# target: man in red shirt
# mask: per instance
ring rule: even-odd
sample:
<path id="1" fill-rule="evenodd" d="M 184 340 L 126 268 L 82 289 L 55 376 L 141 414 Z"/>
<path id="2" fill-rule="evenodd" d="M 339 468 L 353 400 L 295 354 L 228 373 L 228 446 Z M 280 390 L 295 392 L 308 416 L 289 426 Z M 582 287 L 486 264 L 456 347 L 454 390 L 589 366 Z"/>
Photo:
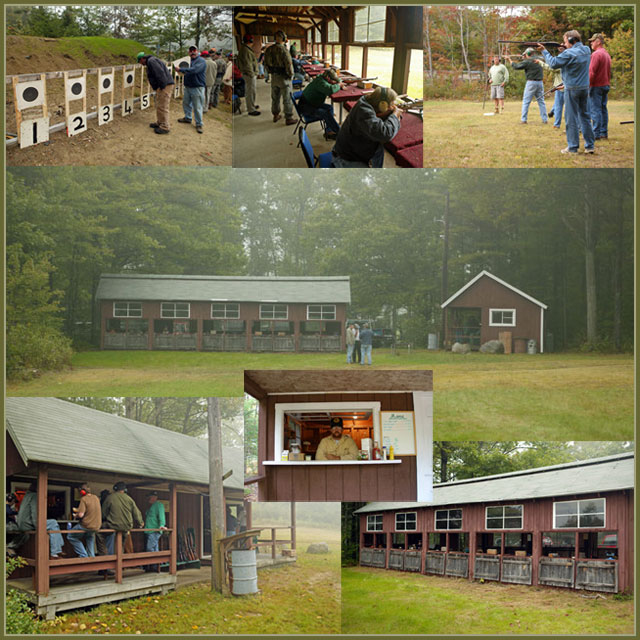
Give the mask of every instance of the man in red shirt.
<path id="1" fill-rule="evenodd" d="M 608 117 L 607 102 L 611 76 L 611 57 L 604 47 L 605 36 L 601 33 L 596 33 L 589 40 L 593 53 L 590 60 L 589 77 L 589 108 L 596 140 L 608 138 Z"/>

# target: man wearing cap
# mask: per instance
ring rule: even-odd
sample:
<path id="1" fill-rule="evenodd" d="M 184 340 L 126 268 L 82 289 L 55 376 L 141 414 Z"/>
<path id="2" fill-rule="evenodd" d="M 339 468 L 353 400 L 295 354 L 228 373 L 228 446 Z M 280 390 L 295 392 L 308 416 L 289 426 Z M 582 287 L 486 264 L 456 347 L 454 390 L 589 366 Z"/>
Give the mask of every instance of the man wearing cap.
<path id="1" fill-rule="evenodd" d="M 156 134 L 168 134 L 170 129 L 169 122 L 169 109 L 172 91 L 172 86 L 174 82 L 170 71 L 162 60 L 154 56 L 141 52 L 137 54 L 137 59 L 140 64 L 146 67 L 147 76 L 150 86 L 155 92 L 156 114 L 156 122 L 149 124 Z"/>
<path id="2" fill-rule="evenodd" d="M 564 51 L 555 57 L 550 54 L 542 44 L 538 43 L 537 48 L 543 55 L 546 62 L 551 69 L 561 68 L 563 81 L 565 89 L 565 112 L 567 147 L 560 151 L 565 154 L 578 153 L 581 131 L 584 139 L 584 151 L 588 154 L 593 154 L 595 140 L 588 107 L 589 81 L 589 70 L 591 54 L 589 48 L 581 43 L 581 36 L 577 30 L 569 30 L 563 36 Z"/>
<path id="3" fill-rule="evenodd" d="M 259 116 L 258 105 L 255 105 L 256 93 L 256 80 L 258 73 L 258 64 L 256 56 L 250 45 L 253 43 L 253 35 L 245 34 L 238 52 L 237 59 L 237 65 L 241 72 L 245 83 L 245 98 L 248 115 L 253 116 Z"/>
<path id="4" fill-rule="evenodd" d="M 598 32 L 589 39 L 592 51 L 589 70 L 589 105 L 595 139 L 608 139 L 608 113 L 607 104 L 611 78 L 611 57 L 604 47 L 605 35 Z"/>
<path id="5" fill-rule="evenodd" d="M 345 87 L 340 81 L 338 75 L 334 70 L 330 69 L 314 78 L 303 91 L 298 103 L 300 109 L 304 115 L 317 118 L 324 121 L 325 125 L 325 137 L 328 139 L 335 139 L 340 128 L 339 125 L 335 119 L 332 105 L 325 103 L 326 98 Z"/>
<path id="6" fill-rule="evenodd" d="M 339 168 L 382 168 L 384 163 L 384 144 L 394 138 L 400 129 L 400 119 L 395 102 L 397 94 L 393 89 L 384 87 L 377 87 L 372 93 L 362 96 L 350 112 L 340 128 L 333 151 L 332 167 Z"/>
<path id="7" fill-rule="evenodd" d="M 166 529 L 165 509 L 163 504 L 158 501 L 158 493 L 154 491 L 149 494 L 148 499 L 149 507 L 145 514 L 145 522 L 144 527 L 147 529 Z M 148 552 L 155 552 L 159 551 L 159 541 L 163 531 L 150 531 L 145 533 L 145 550 Z M 158 572 L 158 565 L 145 565 L 145 571 L 150 572 Z"/>
<path id="8" fill-rule="evenodd" d="M 548 123 L 548 117 L 544 98 L 543 67 L 536 62 L 535 51 L 533 48 L 529 47 L 523 52 L 524 59 L 520 62 L 513 63 L 510 56 L 505 56 L 514 70 L 525 70 L 526 82 L 523 94 L 521 116 L 521 124 L 527 124 L 528 114 L 530 104 L 534 98 L 538 103 L 541 119 L 543 124 Z"/>
<path id="9" fill-rule="evenodd" d="M 122 532 L 123 545 L 129 532 L 135 524 L 142 528 L 145 524 L 141 513 L 134 501 L 126 492 L 127 488 L 125 482 L 117 482 L 113 488 L 113 492 L 107 496 L 102 506 L 102 518 L 105 523 L 107 528 Z M 105 541 L 108 555 L 114 555 L 114 549 L 115 533 L 105 534 Z"/>
<path id="10" fill-rule="evenodd" d="M 81 484 L 80 493 L 81 497 L 78 507 L 73 508 L 74 513 L 80 521 L 72 528 L 73 532 L 68 535 L 68 540 L 75 551 L 78 557 L 95 557 L 95 537 L 96 533 L 101 527 L 102 520 L 100 500 L 97 496 L 91 493 L 91 489 L 88 483 Z"/>
<path id="11" fill-rule="evenodd" d="M 330 435 L 322 439 L 319 443 L 315 458 L 317 460 L 357 460 L 359 451 L 356 443 L 348 436 L 343 434 L 343 420 L 339 417 L 332 417 L 330 421 Z"/>
<path id="12" fill-rule="evenodd" d="M 206 62 L 199 54 L 198 49 L 194 46 L 189 46 L 189 56 L 191 60 L 190 66 L 182 68 L 176 67 L 176 71 L 184 75 L 184 86 L 183 103 L 184 117 L 179 119 L 177 122 L 191 124 L 192 118 L 195 119 L 196 131 L 201 134 L 203 133 L 203 124 L 202 117 L 205 97 L 206 79 Z"/>
<path id="13" fill-rule="evenodd" d="M 271 76 L 271 96 L 272 102 L 271 107 L 274 123 L 281 119 L 280 110 L 280 104 L 281 98 L 286 125 L 295 125 L 298 121 L 293 115 L 292 85 L 291 81 L 294 73 L 291 57 L 285 46 L 286 36 L 281 29 L 275 32 L 275 43 L 266 49 L 264 63 Z"/>

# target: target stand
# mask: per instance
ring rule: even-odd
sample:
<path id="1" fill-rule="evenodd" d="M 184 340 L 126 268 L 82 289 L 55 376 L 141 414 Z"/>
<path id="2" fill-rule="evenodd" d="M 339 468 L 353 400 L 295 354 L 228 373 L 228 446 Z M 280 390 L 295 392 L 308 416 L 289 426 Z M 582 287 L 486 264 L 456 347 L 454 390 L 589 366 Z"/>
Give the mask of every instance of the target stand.
<path id="1" fill-rule="evenodd" d="M 49 123 L 48 108 L 46 96 L 46 74 L 40 74 L 38 79 L 19 82 L 16 77 L 12 78 L 17 134 L 20 147 L 25 148 L 49 140 Z"/>
<path id="2" fill-rule="evenodd" d="M 174 73 L 175 86 L 174 84 L 174 98 L 178 98 L 183 95 L 184 80 L 184 76 L 176 71 Z M 178 68 L 182 69 L 189 68 L 191 63 L 191 58 L 188 56 L 187 56 L 174 60 L 171 64 L 172 69 Z"/>
<path id="3" fill-rule="evenodd" d="M 133 113 L 134 101 L 135 70 L 135 66 L 123 66 L 122 91 L 122 106 L 121 111 L 123 118 Z"/>
<path id="4" fill-rule="evenodd" d="M 65 87 L 65 105 L 66 127 L 68 137 L 77 135 L 87 130 L 87 118 L 86 109 L 87 105 L 86 86 L 86 70 L 83 70 L 82 75 L 70 77 L 69 72 L 65 71 L 63 75 Z M 82 110 L 71 114 L 70 103 L 82 100 Z"/>
<path id="5" fill-rule="evenodd" d="M 99 126 L 113 122 L 115 81 L 114 67 L 110 67 L 106 73 L 102 68 L 98 69 L 98 122 Z"/>
<path id="6" fill-rule="evenodd" d="M 141 76 L 140 87 L 140 109 L 143 110 L 147 109 L 150 105 L 151 88 L 148 82 L 147 78 L 146 73 L 143 72 L 139 75 Z"/>

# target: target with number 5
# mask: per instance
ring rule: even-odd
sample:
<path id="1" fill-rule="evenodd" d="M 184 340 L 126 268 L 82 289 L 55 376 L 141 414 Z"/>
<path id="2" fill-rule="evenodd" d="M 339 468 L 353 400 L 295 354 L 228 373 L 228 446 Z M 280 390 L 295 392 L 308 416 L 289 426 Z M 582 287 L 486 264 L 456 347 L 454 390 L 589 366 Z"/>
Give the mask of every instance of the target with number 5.
<path id="1" fill-rule="evenodd" d="M 150 106 L 150 97 L 148 93 L 147 94 L 143 94 L 140 99 L 140 105 L 142 111 Z"/>

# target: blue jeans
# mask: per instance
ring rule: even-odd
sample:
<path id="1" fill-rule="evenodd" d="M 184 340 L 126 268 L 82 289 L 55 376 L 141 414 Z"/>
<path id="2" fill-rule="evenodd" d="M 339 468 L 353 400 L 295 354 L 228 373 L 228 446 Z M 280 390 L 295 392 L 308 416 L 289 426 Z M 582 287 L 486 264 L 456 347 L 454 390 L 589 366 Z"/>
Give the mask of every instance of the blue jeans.
<path id="1" fill-rule="evenodd" d="M 205 96 L 205 87 L 184 87 L 183 104 L 183 108 L 186 119 L 192 121 L 192 110 L 194 117 L 196 126 L 202 126 L 202 119 Z"/>
<path id="2" fill-rule="evenodd" d="M 59 555 L 62 550 L 64 542 L 63 539 L 62 534 L 58 533 L 49 534 L 50 555 L 54 556 Z M 46 527 L 47 531 L 57 531 L 61 529 L 58 523 L 55 519 L 48 519 L 46 522 Z"/>
<path id="3" fill-rule="evenodd" d="M 580 139 L 579 135 L 582 131 L 585 149 L 590 149 L 594 148 L 594 135 L 589 114 L 588 105 L 588 88 L 583 87 L 581 88 L 565 88 L 565 108 L 566 134 L 568 147 L 571 152 L 577 152 L 579 147 Z"/>
<path id="4" fill-rule="evenodd" d="M 348 364 L 352 363 L 353 356 L 355 344 L 347 344 L 347 362 Z"/>
<path id="5" fill-rule="evenodd" d="M 324 121 L 327 130 L 338 134 L 340 127 L 335 119 L 332 105 L 326 103 L 316 107 L 302 101 L 302 111 L 305 116 L 317 118 Z"/>
<path id="6" fill-rule="evenodd" d="M 334 155 L 332 162 L 331 167 L 336 168 L 368 168 L 369 164 L 373 168 L 382 168 L 384 164 L 384 145 L 379 145 L 376 151 L 370 160 L 368 164 L 361 161 L 351 161 Z"/>
<path id="7" fill-rule="evenodd" d="M 548 122 L 546 107 L 544 99 L 544 86 L 542 81 L 536 81 L 528 80 L 525 85 L 523 97 L 521 119 L 522 122 L 526 123 L 530 104 L 534 98 L 537 100 L 542 121 L 544 123 Z"/>
<path id="8" fill-rule="evenodd" d="M 159 540 L 163 532 L 157 531 L 159 532 L 149 532 L 145 534 L 145 542 L 146 540 L 145 549 L 148 552 L 152 552 L 159 551 Z"/>
<path id="9" fill-rule="evenodd" d="M 562 114 L 564 105 L 564 91 L 558 90 L 555 92 L 554 107 L 553 105 L 554 115 L 554 127 L 560 127 L 562 118 Z"/>
<path id="10" fill-rule="evenodd" d="M 108 534 L 104 534 L 104 538 L 107 549 L 107 555 L 114 555 L 115 539 L 116 533 L 112 533 Z M 129 531 L 122 531 L 122 542 L 123 546 Z"/>
<path id="11" fill-rule="evenodd" d="M 68 536 L 68 540 L 78 557 L 95 557 L 95 531 L 86 529 L 79 523 L 73 527 L 73 530 L 78 530 L 78 533 L 70 533 Z M 82 541 L 83 537 L 86 540 L 84 545 Z"/>
<path id="12" fill-rule="evenodd" d="M 372 345 L 367 345 L 361 344 L 361 360 L 360 365 L 365 365 L 365 359 L 368 359 L 368 364 L 371 365 L 372 363 Z"/>
<path id="13" fill-rule="evenodd" d="M 609 86 L 603 86 L 601 87 L 591 87 L 589 90 L 589 106 L 591 118 L 593 125 L 593 129 L 595 138 L 608 137 L 608 111 L 607 106 Z"/>

